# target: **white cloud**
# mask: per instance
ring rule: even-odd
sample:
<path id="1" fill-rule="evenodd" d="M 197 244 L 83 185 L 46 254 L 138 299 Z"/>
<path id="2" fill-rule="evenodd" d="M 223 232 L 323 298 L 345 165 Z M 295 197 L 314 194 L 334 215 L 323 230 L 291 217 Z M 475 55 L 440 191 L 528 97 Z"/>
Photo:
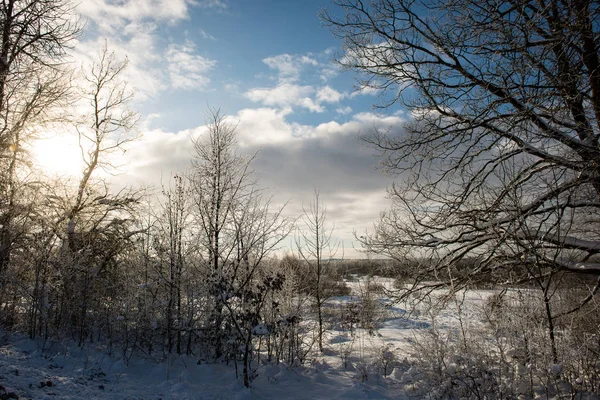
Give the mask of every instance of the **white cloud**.
<path id="1" fill-rule="evenodd" d="M 375 95 L 379 93 L 379 89 L 370 86 L 364 85 L 354 91 L 350 94 L 350 98 L 353 98 L 357 96 L 364 95 Z"/>
<path id="2" fill-rule="evenodd" d="M 218 40 L 213 36 L 207 32 L 202 29 L 199 29 L 198 31 L 200 35 L 201 35 L 203 39 L 208 39 L 214 41 Z"/>
<path id="3" fill-rule="evenodd" d="M 345 106 L 347 107 L 341 107 L 336 109 L 336 112 L 339 114 L 346 115 L 352 113 L 352 108 L 349 106 Z"/>
<path id="4" fill-rule="evenodd" d="M 230 117 L 231 122 L 239 122 L 237 130 L 241 145 L 248 147 L 259 146 L 266 144 L 277 145 L 284 143 L 291 143 L 308 139 L 340 137 L 350 135 L 355 136 L 361 133 L 365 133 L 374 128 L 384 129 L 395 126 L 400 127 L 406 119 L 396 115 L 382 115 L 368 112 L 356 114 L 347 122 L 341 124 L 335 121 L 331 121 L 314 126 L 288 122 L 287 116 L 291 114 L 291 109 L 285 108 L 281 110 L 272 108 L 259 108 L 257 109 L 243 109 L 235 115 Z"/>
<path id="5" fill-rule="evenodd" d="M 277 106 L 283 108 L 297 106 L 305 108 L 313 112 L 320 112 L 324 111 L 323 107 L 311 98 L 317 91 L 311 86 L 306 85 L 304 86 L 287 83 L 282 83 L 273 88 L 257 88 L 246 91 L 245 96 L 251 100 L 269 106 Z"/>
<path id="6" fill-rule="evenodd" d="M 93 62 L 97 62 L 99 53 L 106 43 L 109 51 L 115 53 L 119 59 L 127 57 L 129 64 L 122 77 L 136 91 L 136 99 L 142 99 L 156 95 L 159 91 L 165 88 L 165 78 L 162 70 L 155 68 L 147 68 L 146 65 L 155 65 L 161 62 L 161 58 L 155 51 L 154 39 L 150 35 L 144 34 L 139 34 L 129 41 L 124 41 L 114 37 L 107 39 L 100 37 L 76 44 L 75 51 L 76 63 L 82 65 L 84 69 L 88 69 Z M 137 50 L 144 47 L 148 51 L 142 52 Z"/>
<path id="7" fill-rule="evenodd" d="M 234 121 L 239 121 L 238 130 L 239 145 L 246 147 L 269 144 L 277 144 L 291 141 L 294 137 L 294 131 L 291 125 L 287 123 L 285 118 L 291 111 L 288 107 L 281 110 L 270 108 L 260 108 L 258 109 L 244 109 L 238 112 L 232 119 Z"/>
<path id="8" fill-rule="evenodd" d="M 315 112 L 320 113 L 325 111 L 325 108 L 311 98 L 307 97 L 300 99 L 298 103 L 301 107 L 305 108 L 312 112 Z"/>
<path id="9" fill-rule="evenodd" d="M 287 119 L 291 112 L 289 108 L 280 109 L 270 108 L 248 108 L 226 118 L 231 123 L 237 125 L 238 142 L 240 146 L 251 150 L 267 146 L 274 148 L 289 149 L 299 145 L 318 148 L 314 143 L 325 141 L 335 149 L 337 142 L 352 142 L 359 134 L 367 132 L 375 127 L 379 128 L 400 127 L 405 120 L 398 116 L 381 115 L 373 113 L 359 113 L 352 117 L 350 121 L 343 123 L 332 121 L 315 125 L 300 124 L 291 122 Z M 125 155 L 128 159 L 130 173 L 137 177 L 147 175 L 157 177 L 161 169 L 167 172 L 178 172 L 187 167 L 193 153 L 192 139 L 206 131 L 206 126 L 202 125 L 195 128 L 184 130 L 174 133 L 161 130 L 149 130 L 144 133 L 141 139 L 134 144 Z M 345 153 L 362 152 L 367 150 L 356 143 L 356 149 L 339 146 L 339 150 Z M 148 119 L 155 118 L 159 115 L 150 115 Z M 144 168 L 151 168 L 147 172 Z"/>
<path id="10" fill-rule="evenodd" d="M 228 8 L 227 2 L 224 0 L 195 0 L 194 3 L 195 4 L 205 8 L 209 8 L 226 9 Z"/>
<path id="11" fill-rule="evenodd" d="M 383 115 L 375 113 L 369 112 L 364 112 L 353 115 L 353 120 L 361 123 L 370 125 L 370 128 L 383 128 L 391 126 L 399 126 L 406 121 L 402 116 L 398 115 Z"/>
<path id="12" fill-rule="evenodd" d="M 339 103 L 345 96 L 344 94 L 328 86 L 326 86 L 319 89 L 317 93 L 316 98 L 317 102 L 322 103 L 322 102 L 327 103 Z"/>
<path id="13" fill-rule="evenodd" d="M 175 21 L 187 18 L 189 0 L 123 0 L 119 1 L 103 0 L 85 0 L 80 3 L 77 8 L 80 14 L 96 22 L 104 30 L 111 30 L 120 29 L 132 22 L 138 22 L 146 20 L 151 20 L 175 22 Z"/>
<path id="14" fill-rule="evenodd" d="M 235 82 L 228 82 L 223 84 L 224 89 L 229 92 L 238 94 L 240 91 L 240 87 L 239 83 Z"/>
<path id="15" fill-rule="evenodd" d="M 182 89 L 189 90 L 193 89 L 202 90 L 206 88 L 210 81 L 207 75 L 216 65 L 216 61 L 205 58 L 200 55 L 195 53 L 195 46 L 190 41 L 183 44 L 171 44 L 166 53 L 169 74 L 172 87 L 176 89 Z"/>
<path id="16" fill-rule="evenodd" d="M 289 54 L 285 53 L 263 59 L 264 63 L 271 69 L 277 72 L 276 78 L 278 83 L 272 87 L 254 88 L 247 91 L 244 95 L 251 100 L 266 106 L 291 107 L 297 107 L 306 109 L 312 112 L 320 113 L 325 111 L 325 104 L 334 104 L 349 96 L 327 85 L 322 86 L 304 85 L 299 83 L 302 74 L 307 69 L 312 71 L 312 77 L 321 75 L 321 81 L 327 81 L 328 77 L 332 76 L 337 72 L 328 64 L 323 64 L 319 61 L 325 53 L 315 55 L 311 53 L 303 54 Z"/>
<path id="17" fill-rule="evenodd" d="M 282 54 L 277 56 L 269 57 L 262 60 L 270 68 L 278 71 L 278 78 L 280 82 L 286 82 L 290 83 L 298 80 L 303 67 L 305 65 L 317 66 L 318 62 L 313 58 L 307 55 L 298 55 Z"/>
<path id="18" fill-rule="evenodd" d="M 353 231 L 362 232 L 370 227 L 387 204 L 385 197 L 387 178 L 375 170 L 371 149 L 360 145 L 356 136 L 367 132 L 375 126 L 399 129 L 404 119 L 397 116 L 386 116 L 373 113 L 361 113 L 344 123 L 331 121 L 317 125 L 296 124 L 289 121 L 290 109 L 259 108 L 242 110 L 227 119 L 233 124 L 237 124 L 238 142 L 242 153 L 254 154 L 258 151 L 253 167 L 261 185 L 274 193 L 273 205 L 289 203 L 285 210 L 285 215 L 294 218 L 302 213 L 302 203 L 309 204 L 314 188 L 319 189 L 328 208 L 330 219 L 336 226 L 336 236 L 343 238 L 350 247 L 353 240 Z M 123 156 L 127 158 L 128 170 L 125 174 L 115 177 L 121 184 L 141 182 L 159 187 L 161 181 L 166 182 L 171 175 L 188 171 L 194 152 L 192 139 L 206 132 L 206 126 L 199 126 L 193 129 L 174 132 L 158 130 L 147 131 L 141 140 L 131 147 Z"/>
<path id="19" fill-rule="evenodd" d="M 146 131 L 150 130 L 149 127 L 152 122 L 156 120 L 158 120 L 163 116 L 159 113 L 152 113 L 144 116 L 138 123 L 138 129 L 140 129 L 140 131 Z"/>
<path id="20" fill-rule="evenodd" d="M 158 27 L 165 24 L 175 24 L 188 18 L 191 6 L 222 9 L 227 7 L 225 2 L 218 0 L 83 0 L 76 9 L 88 21 L 88 31 L 92 33 L 91 38 L 76 44 L 76 57 L 84 63 L 91 61 L 89 54 L 96 54 L 106 37 L 109 49 L 120 55 L 127 56 L 130 62 L 125 78 L 135 88 L 139 98 L 151 97 L 168 87 L 164 82 L 171 82 L 173 89 L 204 89 L 210 81 L 207 74 L 214 66 L 215 62 L 196 53 L 192 43 L 174 44 L 165 48 L 157 32 Z M 214 39 L 211 35 L 201 30 L 201 35 L 206 39 Z"/>
<path id="21" fill-rule="evenodd" d="M 188 169 L 192 158 L 193 145 L 192 138 L 201 128 L 194 130 L 187 130 L 174 133 L 155 130 L 145 132 L 140 140 L 130 148 L 126 155 L 128 163 L 126 173 L 115 178 L 121 185 L 130 184 L 148 185 L 160 187 L 162 177 L 168 177 L 172 174 L 183 173 Z"/>
<path id="22" fill-rule="evenodd" d="M 338 69 L 334 68 L 335 67 L 327 66 L 329 67 L 322 68 L 320 72 L 320 79 L 324 82 L 326 82 L 338 75 L 339 73 Z"/>
<path id="23" fill-rule="evenodd" d="M 339 103 L 346 95 L 328 86 L 325 86 L 317 89 L 309 85 L 299 85 L 288 83 L 281 83 L 276 86 L 271 88 L 255 88 L 246 92 L 245 96 L 249 99 L 267 106 L 288 107 L 297 107 L 304 108 L 310 111 L 319 113 L 325 111 L 324 103 Z"/>

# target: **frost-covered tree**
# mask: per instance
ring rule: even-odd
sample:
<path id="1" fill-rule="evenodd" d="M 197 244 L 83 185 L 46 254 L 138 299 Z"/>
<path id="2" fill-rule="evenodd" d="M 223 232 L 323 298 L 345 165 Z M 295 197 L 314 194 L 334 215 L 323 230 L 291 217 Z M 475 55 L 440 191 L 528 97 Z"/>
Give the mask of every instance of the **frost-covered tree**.
<path id="1" fill-rule="evenodd" d="M 489 279 L 499 281 L 528 279 L 524 264 L 536 265 L 530 270 L 598 274 L 600 270 L 600 178 L 598 164 L 600 157 L 600 9 L 596 1 L 518 0 L 463 0 L 450 2 L 434 0 L 339 0 L 336 12 L 322 14 L 324 20 L 343 42 L 345 52 L 338 61 L 361 75 L 361 86 L 380 90 L 384 106 L 401 105 L 410 112 L 410 120 L 402 129 L 376 130 L 367 140 L 381 152 L 384 168 L 399 178 L 389 192 L 395 206 L 383 215 L 373 234 L 364 241 L 369 250 L 401 259 L 408 256 L 430 259 L 429 264 L 410 271 L 420 281 L 436 278 L 452 282 L 455 288 L 461 283 Z M 458 268 L 462 260 L 469 260 L 468 267 Z"/>
<path id="2" fill-rule="evenodd" d="M 189 283 L 196 283 L 191 275 L 189 255 L 192 250 L 191 241 L 191 220 L 190 215 L 192 198 L 188 183 L 184 177 L 176 175 L 173 179 L 174 186 L 162 189 L 163 198 L 161 214 L 157 218 L 158 231 L 154 232 L 153 246 L 158 261 L 154 263 L 157 275 L 156 282 L 159 287 L 163 288 L 163 298 L 166 303 L 164 329 L 166 352 L 171 353 L 174 349 L 178 355 L 182 353 L 185 339 L 183 335 L 185 331 L 190 329 L 193 323 L 193 303 L 195 299 L 194 293 Z"/>
<path id="3" fill-rule="evenodd" d="M 10 289 L 10 275 L 19 273 L 20 261 L 13 262 L 12 258 L 16 249 L 22 250 L 29 239 L 36 204 L 29 202 L 35 190 L 33 186 L 40 184 L 27 173 L 28 161 L 26 146 L 43 124 L 54 121 L 58 118 L 57 109 L 64 107 L 70 86 L 63 71 L 67 50 L 79 32 L 79 25 L 71 3 L 65 0 L 5 0 L 0 5 L 0 275 L 1 297 Z M 1 298 L 0 303 L 7 305 Z"/>
<path id="4" fill-rule="evenodd" d="M 320 198 L 319 192 L 315 190 L 313 199 L 308 209 L 303 208 L 303 213 L 300 219 L 302 225 L 299 229 L 296 239 L 296 246 L 300 257 L 310 269 L 310 274 L 313 278 L 315 288 L 309 288 L 310 293 L 314 295 L 316 303 L 318 328 L 317 329 L 317 337 L 319 350 L 323 352 L 323 336 L 324 332 L 323 315 L 323 304 L 328 299 L 324 289 L 325 279 L 325 275 L 333 258 L 337 252 L 339 246 L 332 241 L 333 227 L 329 227 L 327 221 L 327 211 Z"/>
<path id="5" fill-rule="evenodd" d="M 99 59 L 87 70 L 83 70 L 84 91 L 81 100 L 87 107 L 76 127 L 78 133 L 83 165 L 74 193 L 70 195 L 63 214 L 57 222 L 63 244 L 59 257 L 63 259 L 60 313 L 76 331 L 80 345 L 89 334 L 87 314 L 91 303 L 99 301 L 95 296 L 97 286 L 110 285 L 118 270 L 117 266 L 120 254 L 133 243 L 132 239 L 139 231 L 134 226 L 139 195 L 126 189 L 116 194 L 111 194 L 107 183 L 95 177 L 100 168 L 110 170 L 114 168 L 111 153 L 137 137 L 134 128 L 138 118 L 137 114 L 128 107 L 133 94 L 121 78 L 128 62 L 117 60 L 115 54 L 110 52 L 105 45 L 100 51 Z"/>
<path id="6" fill-rule="evenodd" d="M 281 209 L 271 211 L 270 200 L 264 198 L 252 173 L 251 166 L 252 158 L 239 155 L 236 140 L 236 126 L 232 124 L 218 111 L 211 113 L 207 129 L 195 142 L 195 157 L 193 161 L 192 182 L 194 216 L 199 230 L 197 234 L 201 263 L 207 277 L 210 300 L 208 304 L 206 319 L 207 345 L 212 357 L 219 359 L 223 357 L 237 359 L 240 350 L 243 358 L 244 383 L 249 386 L 250 375 L 249 366 L 252 348 L 252 339 L 262 321 L 261 311 L 268 292 L 281 286 L 281 277 L 261 275 L 263 259 L 287 236 L 290 228 L 288 221 L 281 217 Z"/>

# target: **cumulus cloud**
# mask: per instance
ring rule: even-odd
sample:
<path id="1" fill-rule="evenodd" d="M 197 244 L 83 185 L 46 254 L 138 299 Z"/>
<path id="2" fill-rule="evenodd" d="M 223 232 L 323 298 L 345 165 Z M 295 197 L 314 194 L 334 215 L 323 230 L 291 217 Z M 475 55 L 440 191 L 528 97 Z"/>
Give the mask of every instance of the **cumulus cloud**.
<path id="1" fill-rule="evenodd" d="M 302 213 L 302 205 L 309 204 L 314 189 L 320 190 L 322 201 L 327 205 L 330 221 L 337 226 L 335 236 L 345 241 L 346 246 L 352 247 L 354 231 L 360 232 L 370 229 L 382 210 L 388 207 L 386 196 L 388 178 L 376 169 L 377 161 L 373 156 L 373 151 L 359 140 L 359 136 L 370 131 L 374 126 L 400 130 L 403 122 L 400 117 L 381 116 L 374 114 L 361 116 L 343 124 L 333 121 L 316 125 L 293 124 L 286 120 L 286 115 L 275 112 L 268 113 L 263 110 L 246 110 L 233 118 L 242 117 L 238 130 L 240 137 L 248 138 L 246 147 L 249 152 L 259 151 L 254 167 L 261 184 L 276 193 L 275 201 L 281 204 L 289 200 L 285 215 L 296 217 Z M 248 141 L 252 136 L 260 132 L 263 137 L 277 137 L 277 141 Z"/>
<path id="2" fill-rule="evenodd" d="M 319 113 L 325 111 L 324 103 L 338 103 L 347 96 L 344 94 L 328 86 L 318 88 L 308 85 L 299 85 L 287 83 L 283 83 L 271 88 L 257 88 L 251 89 L 245 93 L 245 96 L 252 101 L 268 106 L 275 106 L 285 108 L 290 108 L 297 107 L 304 108 L 310 111 Z"/>
<path id="3" fill-rule="evenodd" d="M 326 86 L 319 89 L 317 93 L 316 98 L 317 102 L 322 103 L 322 102 L 329 103 L 337 103 L 341 101 L 345 96 L 344 94 L 328 86 Z"/>
<path id="4" fill-rule="evenodd" d="M 335 77 L 339 74 L 339 73 L 338 69 L 333 67 L 334 66 L 326 66 L 320 70 L 319 75 L 321 81 L 326 82 Z"/>
<path id="5" fill-rule="evenodd" d="M 88 69 L 93 62 L 97 62 L 98 56 L 102 48 L 106 45 L 109 51 L 115 53 L 118 58 L 122 59 L 126 57 L 129 62 L 122 78 L 136 90 L 136 99 L 143 99 L 154 96 L 160 91 L 166 88 L 163 72 L 160 69 L 144 67 L 147 65 L 153 65 L 161 62 L 161 57 L 157 55 L 153 38 L 149 35 L 144 33 L 140 33 L 127 42 L 116 38 L 105 39 L 99 36 L 93 40 L 88 40 L 77 44 L 75 57 L 78 63 L 82 65 L 84 69 Z M 144 48 L 149 50 L 146 52 L 141 52 L 136 49 Z"/>
<path id="6" fill-rule="evenodd" d="M 188 169 L 192 154 L 193 148 L 192 138 L 195 132 L 194 130 L 186 130 L 175 133 L 167 132 L 161 130 L 145 131 L 141 140 L 127 152 L 127 156 L 130 161 L 127 174 L 121 177 L 122 180 L 127 179 L 133 182 L 159 186 L 161 177 L 183 172 Z"/>
<path id="7" fill-rule="evenodd" d="M 376 127 L 400 130 L 404 120 L 399 116 L 387 116 L 370 113 L 359 114 L 346 123 L 332 121 L 316 125 L 297 124 L 289 121 L 290 109 L 259 108 L 242 110 L 228 118 L 229 122 L 236 124 L 240 151 L 247 154 L 257 154 L 252 166 L 261 186 L 274 195 L 273 205 L 287 204 L 284 215 L 294 218 L 302 214 L 302 206 L 310 203 L 314 188 L 320 191 L 323 202 L 327 205 L 330 221 L 336 225 L 336 237 L 342 239 L 349 250 L 352 246 L 354 231 L 361 232 L 371 227 L 381 211 L 389 205 L 385 193 L 389 178 L 376 170 L 377 162 L 371 149 L 363 145 L 358 137 Z M 121 183 L 142 182 L 159 186 L 161 181 L 166 182 L 170 176 L 188 171 L 194 152 L 192 139 L 206 133 L 206 126 L 200 126 L 196 128 L 173 133 L 160 130 L 147 131 L 142 140 L 130 148 L 125 155 L 128 159 L 128 172 L 117 177 Z"/>
<path id="8" fill-rule="evenodd" d="M 90 54 L 96 54 L 96 50 L 102 46 L 106 37 L 109 49 L 119 54 L 126 55 L 130 62 L 126 78 L 137 90 L 138 98 L 150 97 L 167 88 L 166 82 L 171 82 L 174 89 L 204 89 L 209 81 L 207 74 L 216 63 L 198 54 L 192 43 L 172 44 L 165 49 L 157 32 L 158 25 L 175 24 L 188 18 L 191 6 L 222 9 L 227 5 L 221 0 L 87 0 L 79 3 L 77 10 L 88 21 L 88 33 L 76 47 L 76 57 L 84 63 L 90 62 Z M 204 38 L 215 40 L 209 33 L 201 31 Z"/>
<path id="9" fill-rule="evenodd" d="M 299 83 L 302 72 L 309 68 L 314 76 L 330 68 L 327 63 L 325 67 L 317 60 L 318 56 L 307 54 L 294 55 L 286 53 L 266 58 L 262 60 L 269 68 L 276 71 L 277 84 L 269 87 L 262 87 L 250 89 L 244 94 L 248 99 L 266 106 L 273 106 L 291 108 L 297 107 L 306 109 L 312 112 L 320 113 L 326 110 L 325 105 L 338 103 L 348 96 L 328 85 L 303 85 Z"/>
<path id="10" fill-rule="evenodd" d="M 336 109 L 336 112 L 339 114 L 346 115 L 352 113 L 353 110 L 352 109 L 350 106 L 346 106 L 344 107 L 340 107 Z"/>
<path id="11" fill-rule="evenodd" d="M 213 69 L 216 64 L 214 60 L 207 59 L 196 53 L 195 46 L 190 41 L 183 44 L 171 44 L 166 53 L 169 74 L 172 87 L 176 89 L 184 89 L 188 90 L 193 89 L 201 90 L 206 88 L 210 81 L 207 74 Z"/>
<path id="12" fill-rule="evenodd" d="M 258 109 L 243 109 L 233 116 L 231 120 L 239 121 L 238 128 L 238 137 L 240 145 L 244 147 L 251 148 L 267 145 L 281 145 L 294 139 L 294 128 L 286 121 L 286 117 L 291 111 L 288 107 L 281 110 L 270 108 L 260 108 Z"/>
<path id="13" fill-rule="evenodd" d="M 189 0 L 128 0 L 115 2 L 110 0 L 88 0 L 80 2 L 78 6 L 79 13 L 85 17 L 97 23 L 100 28 L 111 33 L 132 23 L 138 23 L 145 20 L 164 21 L 174 22 L 186 18 L 188 13 Z"/>
<path id="14" fill-rule="evenodd" d="M 298 55 L 283 54 L 274 56 L 263 59 L 263 62 L 272 69 L 276 70 L 278 73 L 278 78 L 280 82 L 296 82 L 299 78 L 303 67 L 306 65 L 318 66 L 318 62 L 313 58 L 307 55 Z"/>
<path id="15" fill-rule="evenodd" d="M 316 101 L 311 97 L 317 92 L 312 86 L 306 85 L 298 85 L 287 83 L 283 83 L 271 88 L 257 88 L 246 91 L 245 96 L 249 99 L 267 106 L 275 106 L 285 108 L 297 106 L 308 109 L 312 112 L 323 112 L 324 108 Z"/>
<path id="16" fill-rule="evenodd" d="M 357 89 L 352 92 L 349 97 L 352 98 L 363 95 L 374 95 L 378 94 L 380 90 L 371 86 L 365 85 L 363 85 Z"/>

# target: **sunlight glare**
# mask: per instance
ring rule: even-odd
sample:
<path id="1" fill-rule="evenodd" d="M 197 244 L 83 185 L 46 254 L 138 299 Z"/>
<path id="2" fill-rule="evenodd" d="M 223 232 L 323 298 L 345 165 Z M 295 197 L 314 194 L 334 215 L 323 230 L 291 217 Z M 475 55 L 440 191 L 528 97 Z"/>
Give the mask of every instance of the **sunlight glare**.
<path id="1" fill-rule="evenodd" d="M 32 145 L 32 157 L 35 165 L 43 171 L 50 174 L 67 175 L 75 176 L 81 174 L 83 163 L 76 136 L 59 135 L 55 135 L 39 139 Z"/>

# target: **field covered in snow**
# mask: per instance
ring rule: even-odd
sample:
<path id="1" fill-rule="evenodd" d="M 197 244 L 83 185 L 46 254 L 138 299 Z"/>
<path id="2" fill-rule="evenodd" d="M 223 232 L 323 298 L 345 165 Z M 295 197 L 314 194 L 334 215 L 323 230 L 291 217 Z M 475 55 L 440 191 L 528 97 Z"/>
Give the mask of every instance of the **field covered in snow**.
<path id="1" fill-rule="evenodd" d="M 496 326 L 493 320 L 494 302 L 498 302 L 499 290 L 471 290 L 457 293 L 443 303 L 439 301 L 444 293 L 438 292 L 419 301 L 391 301 L 390 292 L 394 287 L 392 278 L 359 278 L 347 280 L 351 294 L 329 298 L 324 307 L 327 323 L 324 351 L 319 353 L 315 344 L 314 321 L 307 318 L 302 322 L 306 327 L 304 341 L 312 343 L 301 366 L 267 361 L 265 357 L 253 363 L 253 380 L 250 388 L 244 387 L 239 369 L 234 364 L 200 362 L 197 357 L 171 355 L 160 361 L 137 355 L 127 359 L 109 356 L 102 345 L 88 344 L 82 347 L 71 344 L 36 341 L 12 333 L 0 332 L 0 399 L 101 399 L 130 400 L 199 399 L 417 399 L 425 398 L 536 399 L 574 398 L 590 400 L 599 399 L 592 389 L 595 377 L 579 366 L 587 359 L 582 342 L 570 365 L 552 364 L 543 347 L 528 349 L 528 355 L 541 350 L 531 362 L 522 357 L 521 336 L 534 337 L 536 328 L 518 325 L 505 313 Z M 529 291 L 514 289 L 504 293 L 514 304 Z"/>
<path id="2" fill-rule="evenodd" d="M 366 398 L 383 399 L 416 398 L 420 397 L 413 384 L 415 369 L 411 367 L 411 355 L 415 344 L 435 326 L 438 332 L 449 332 L 460 328 L 455 301 L 434 312 L 424 303 L 415 307 L 409 303 L 393 304 L 382 292 L 365 294 L 369 282 L 361 279 L 348 283 L 352 290 L 351 295 L 332 298 L 326 304 L 331 323 L 326 333 L 326 345 L 323 354 L 313 349 L 302 366 L 289 366 L 284 364 L 264 363 L 255 369 L 256 376 L 250 389 L 245 388 L 233 365 L 199 363 L 194 356 L 171 356 L 168 360 L 160 362 L 136 356 L 128 360 L 108 356 L 102 347 L 90 345 L 80 348 L 73 344 L 46 343 L 3 332 L 0 341 L 0 398 L 55 399 L 139 399 L 149 400 L 170 399 L 355 399 Z M 491 292 L 473 291 L 466 294 L 461 311 L 466 324 L 476 324 L 478 311 Z M 359 303 L 363 309 L 371 301 L 369 312 L 373 313 L 372 325 L 362 326 L 349 315 Z M 381 278 L 376 283 L 391 289 L 392 280 Z"/>

